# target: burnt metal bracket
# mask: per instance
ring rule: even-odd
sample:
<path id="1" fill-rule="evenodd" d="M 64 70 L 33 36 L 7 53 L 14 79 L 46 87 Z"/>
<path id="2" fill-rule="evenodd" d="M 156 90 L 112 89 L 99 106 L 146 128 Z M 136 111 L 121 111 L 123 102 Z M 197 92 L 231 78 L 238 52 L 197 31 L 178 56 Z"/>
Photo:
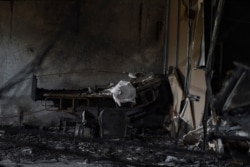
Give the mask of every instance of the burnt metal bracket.
<path id="1" fill-rule="evenodd" d="M 187 96 L 190 100 L 191 101 L 197 101 L 197 103 L 200 99 L 200 96 L 188 94 Z"/>
<path id="2" fill-rule="evenodd" d="M 207 138 L 207 127 L 208 113 L 211 108 L 213 101 L 213 95 L 211 83 L 212 76 L 212 72 L 214 57 L 214 52 L 218 34 L 219 30 L 219 25 L 221 21 L 222 14 L 224 6 L 225 0 L 220 0 L 218 3 L 215 20 L 214 23 L 212 37 L 208 54 L 206 68 L 206 87 L 207 85 L 206 98 L 205 109 L 203 119 L 203 127 L 204 137 L 203 150 L 206 150 Z M 212 114 L 213 115 L 214 111 Z"/>

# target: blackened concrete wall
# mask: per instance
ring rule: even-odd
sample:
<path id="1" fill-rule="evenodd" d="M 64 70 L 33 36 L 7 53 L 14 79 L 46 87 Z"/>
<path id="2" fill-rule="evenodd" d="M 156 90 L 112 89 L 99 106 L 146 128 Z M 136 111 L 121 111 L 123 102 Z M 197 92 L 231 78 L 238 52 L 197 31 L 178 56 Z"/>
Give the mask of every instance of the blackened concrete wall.
<path id="1" fill-rule="evenodd" d="M 122 72 L 139 71 L 161 73 L 163 70 L 163 51 L 164 41 L 166 4 L 165 0 L 76 0 L 12 0 L 8 1 L 0 1 L 0 88 L 16 82 L 13 87 L 6 87 L 2 93 L 0 108 L 1 110 L 2 122 L 6 121 L 5 116 L 14 116 L 20 112 L 31 112 L 39 110 L 43 108 L 40 104 L 32 102 L 30 98 L 31 88 L 31 76 L 34 74 L 38 76 L 38 86 L 50 89 L 66 88 L 77 89 L 87 86 L 105 84 L 112 82 L 116 82 L 122 79 L 127 79 L 127 74 Z M 44 115 L 44 112 L 38 115 Z"/>

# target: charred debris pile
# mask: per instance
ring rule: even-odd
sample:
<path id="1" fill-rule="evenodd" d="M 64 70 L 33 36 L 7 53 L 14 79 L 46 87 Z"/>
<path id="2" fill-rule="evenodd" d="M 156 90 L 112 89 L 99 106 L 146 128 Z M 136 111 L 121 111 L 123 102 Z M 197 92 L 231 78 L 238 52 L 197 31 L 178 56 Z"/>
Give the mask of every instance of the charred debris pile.
<path id="1" fill-rule="evenodd" d="M 74 163 L 79 166 L 84 164 L 96 165 L 105 164 L 111 166 L 190 166 L 213 165 L 211 166 L 224 165 L 230 165 L 229 161 L 220 161 L 217 154 L 209 152 L 202 152 L 199 147 L 192 147 L 184 146 L 182 140 L 171 138 L 168 131 L 168 126 L 171 108 L 173 101 L 172 93 L 168 78 L 162 75 L 148 74 L 131 74 L 131 81 L 121 81 L 114 85 L 109 85 L 105 87 L 100 87 L 88 88 L 80 90 L 49 90 L 41 88 L 37 88 L 37 80 L 35 76 L 33 79 L 32 96 L 34 100 L 38 100 L 45 101 L 45 106 L 47 110 L 70 113 L 74 117 L 62 119 L 58 127 L 53 126 L 40 128 L 24 124 L 20 127 L 2 127 L 0 134 L 0 160 L 0 164 L 12 166 L 19 164 L 43 164 L 57 163 L 61 166 Z"/>
<path id="2" fill-rule="evenodd" d="M 174 165 L 223 165 L 248 164 L 249 140 L 249 94 L 248 87 L 250 79 L 250 67 L 236 63 L 236 68 L 228 77 L 223 88 L 213 99 L 211 110 L 206 116 L 206 128 L 199 122 L 198 128 L 192 127 L 193 118 L 186 120 L 185 113 L 193 113 L 187 108 L 187 98 L 178 99 L 175 95 L 184 94 L 178 74 L 174 68 L 169 76 L 152 74 L 130 74 L 131 81 L 121 81 L 116 84 L 110 84 L 106 86 L 98 86 L 75 90 L 56 89 L 50 90 L 37 87 L 37 78 L 33 76 L 32 87 L 32 100 L 37 101 L 44 101 L 44 106 L 46 110 L 69 113 L 71 117 L 61 118 L 59 126 L 36 127 L 24 123 L 21 127 L 8 127 L 2 126 L 1 137 L 1 159 L 9 158 L 13 161 L 37 161 L 43 158 L 47 160 L 53 157 L 57 162 L 61 162 L 63 156 L 67 161 L 84 157 L 89 163 L 93 163 L 105 160 L 122 164 L 143 165 L 169 166 Z M 189 96 L 190 101 L 199 101 L 199 97 Z M 179 105 L 179 110 L 174 109 L 174 105 Z M 54 152 L 47 156 L 49 152 Z"/>
<path id="3" fill-rule="evenodd" d="M 169 113 L 169 109 L 172 103 L 172 94 L 169 83 L 167 78 L 162 75 L 150 74 L 144 74 L 140 73 L 134 74 L 130 73 L 131 81 L 124 81 L 122 80 L 116 84 L 110 84 L 106 86 L 96 86 L 92 88 L 90 87 L 79 90 L 50 90 L 41 88 L 37 88 L 37 80 L 34 75 L 33 79 L 32 96 L 33 100 L 41 100 L 45 102 L 45 108 L 49 110 L 55 110 L 57 111 L 70 113 L 75 116 L 70 119 L 66 118 L 60 122 L 65 126 L 74 124 L 75 128 L 75 136 L 89 137 L 93 136 L 97 137 L 126 137 L 131 129 L 136 128 L 142 129 L 147 128 L 156 129 L 162 126 L 165 118 Z"/>

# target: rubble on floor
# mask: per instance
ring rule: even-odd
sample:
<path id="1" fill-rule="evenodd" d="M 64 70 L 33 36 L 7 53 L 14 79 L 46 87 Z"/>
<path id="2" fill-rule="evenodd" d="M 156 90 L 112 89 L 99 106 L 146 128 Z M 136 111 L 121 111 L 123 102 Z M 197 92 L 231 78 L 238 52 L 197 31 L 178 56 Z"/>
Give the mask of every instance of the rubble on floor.
<path id="1" fill-rule="evenodd" d="M 8 128 L 10 129 L 6 129 L 5 134 L 0 137 L 0 165 L 5 166 L 41 166 L 47 164 L 44 166 L 112 166 L 178 166 L 230 166 L 234 165 L 230 159 L 221 159 L 221 155 L 207 152 L 188 150 L 186 146 L 184 146 L 182 140 L 175 140 L 171 138 L 161 130 L 156 133 L 155 130 L 150 129 L 138 130 L 133 130 L 130 137 L 122 138 L 115 138 L 99 139 L 101 138 L 83 139 L 66 136 L 64 132 L 46 131 L 46 132 L 39 130 L 25 130 Z"/>
<path id="2" fill-rule="evenodd" d="M 115 86 L 101 87 L 95 89 L 87 88 L 83 90 L 48 90 L 41 88 L 37 88 L 37 81 L 34 77 L 33 94 L 34 100 L 50 100 L 57 109 L 66 111 L 75 116 L 72 120 L 66 118 L 61 121 L 61 127 L 52 127 L 29 129 L 27 125 L 23 124 L 15 128 L 0 128 L 0 166 L 40 166 L 44 165 L 57 166 L 191 166 L 233 166 L 249 164 L 249 122 L 249 103 L 248 99 L 249 93 L 246 88 L 249 84 L 250 78 L 249 67 L 238 65 L 236 69 L 222 91 L 214 100 L 211 116 L 205 124 L 207 128 L 205 133 L 200 119 L 204 112 L 199 113 L 199 121 L 195 120 L 194 111 L 192 107 L 194 102 L 199 102 L 200 96 L 185 94 L 181 87 L 175 71 L 169 77 L 170 85 L 166 76 L 140 74 L 139 78 L 131 74 L 132 78 L 130 82 L 122 81 Z M 245 99 L 240 96 L 238 92 L 244 95 Z M 202 147 L 209 147 L 205 152 Z"/>
<path id="3" fill-rule="evenodd" d="M 204 127 L 202 126 L 193 130 L 188 132 L 184 137 L 184 143 L 187 145 L 204 145 L 208 148 L 218 153 L 225 154 L 232 158 L 233 161 L 238 164 L 242 164 L 249 163 L 250 138 L 249 129 L 250 126 L 249 121 L 249 116 L 250 104 L 249 100 L 250 94 L 249 88 L 250 80 L 250 66 L 245 65 L 243 64 L 235 63 L 235 69 L 229 73 L 227 78 L 224 83 L 224 85 L 220 92 L 213 98 L 211 105 L 211 113 L 207 116 L 211 117 L 206 121 L 206 132 L 204 135 Z"/>

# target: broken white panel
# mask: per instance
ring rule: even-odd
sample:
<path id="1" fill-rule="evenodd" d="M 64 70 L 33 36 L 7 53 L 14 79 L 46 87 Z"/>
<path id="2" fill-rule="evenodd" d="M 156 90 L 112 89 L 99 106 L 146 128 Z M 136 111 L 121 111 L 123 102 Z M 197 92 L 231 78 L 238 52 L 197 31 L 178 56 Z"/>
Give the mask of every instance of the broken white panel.
<path id="1" fill-rule="evenodd" d="M 193 45 L 191 53 L 192 53 L 192 65 L 190 73 L 191 74 L 190 78 L 189 89 L 189 93 L 196 96 L 200 97 L 198 101 L 192 101 L 193 110 L 193 114 L 190 107 L 186 113 L 185 114 L 187 115 L 184 115 L 184 119 L 191 121 L 193 121 L 194 126 L 195 125 L 194 129 L 198 128 L 202 123 L 203 113 L 204 115 L 205 101 L 206 88 L 205 75 L 205 71 L 201 69 L 197 69 L 196 70 L 197 66 L 202 67 L 204 67 L 205 63 L 204 55 L 204 48 L 202 48 L 203 41 L 204 39 L 202 38 L 204 34 L 204 15 L 203 17 L 204 9 L 204 4 L 201 4 L 201 9 L 200 7 L 198 12 L 197 10 L 195 29 L 194 32 Z"/>
<path id="2" fill-rule="evenodd" d="M 181 87 L 181 85 L 179 81 L 177 75 L 176 77 L 176 72 L 174 68 L 172 74 L 171 73 L 168 77 L 171 89 L 173 96 L 173 111 L 175 116 L 179 115 L 181 104 L 181 102 L 184 98 L 184 93 Z"/>
<path id="3" fill-rule="evenodd" d="M 177 133 L 179 129 L 179 115 L 180 111 L 181 103 L 184 98 L 184 93 L 182 89 L 181 84 L 177 75 L 176 69 L 174 67 L 168 77 L 172 93 L 173 97 L 173 105 L 171 110 L 170 111 L 171 119 L 173 123 L 175 133 L 177 134 Z"/>
<path id="4" fill-rule="evenodd" d="M 113 98 L 118 105 L 121 106 L 122 103 L 125 103 L 130 102 L 135 104 L 136 102 L 135 97 L 136 99 L 136 90 L 133 86 L 129 81 L 123 81 L 121 80 L 117 85 L 110 90 L 111 94 L 112 92 Z"/>
<path id="5" fill-rule="evenodd" d="M 191 108 L 190 104 L 191 106 L 189 98 L 186 98 L 185 101 L 185 103 L 180 114 L 180 116 L 182 119 L 183 120 L 193 129 L 195 129 L 195 120 L 193 120 L 192 112 Z"/>
<path id="6" fill-rule="evenodd" d="M 198 128 L 201 124 L 202 126 L 202 120 L 204 112 L 205 104 L 206 86 L 205 75 L 205 71 L 201 69 L 192 69 L 192 73 L 190 81 L 190 88 L 189 90 L 190 94 L 195 95 L 200 97 L 199 101 L 194 101 L 193 103 L 194 111 L 194 115 L 196 126 L 195 128 Z"/>
<path id="7" fill-rule="evenodd" d="M 192 114 L 191 105 L 191 101 L 187 98 L 185 102 L 185 107 L 184 105 L 183 110 L 181 113 L 181 118 L 190 125 L 191 128 L 194 129 L 198 128 L 202 123 L 203 113 L 204 115 L 205 101 L 206 86 L 205 79 L 205 71 L 200 69 L 192 69 L 192 72 L 190 86 L 189 90 L 192 95 L 195 95 L 200 97 L 199 101 L 193 101 L 193 112 Z"/>

